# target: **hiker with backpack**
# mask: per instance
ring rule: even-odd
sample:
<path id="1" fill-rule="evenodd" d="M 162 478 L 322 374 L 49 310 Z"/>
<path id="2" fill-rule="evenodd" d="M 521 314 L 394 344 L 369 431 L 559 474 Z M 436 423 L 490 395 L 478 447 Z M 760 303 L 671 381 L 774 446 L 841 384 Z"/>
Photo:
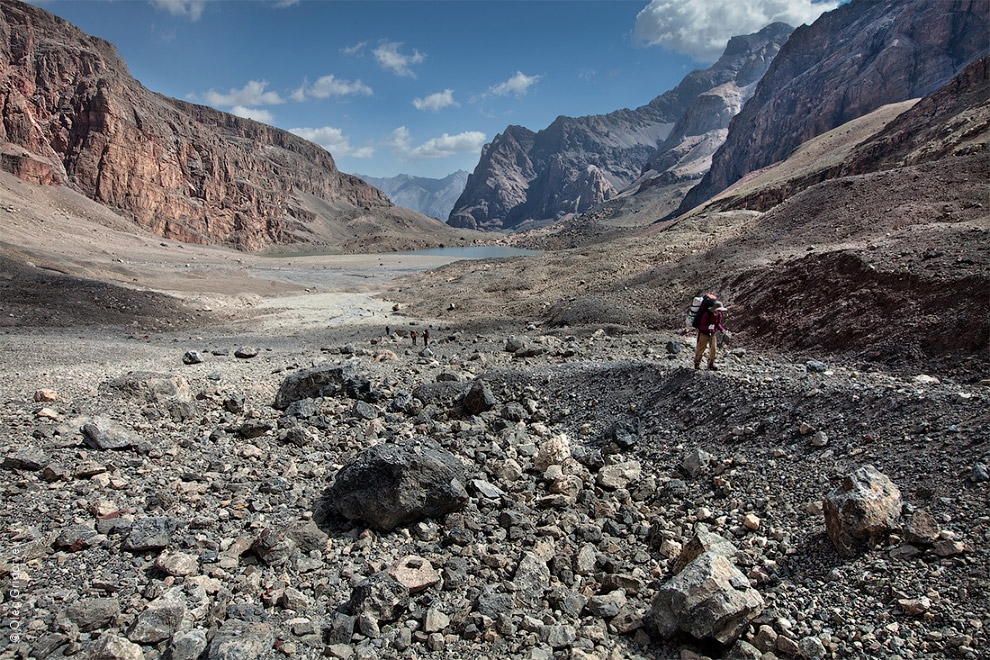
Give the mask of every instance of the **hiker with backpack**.
<path id="1" fill-rule="evenodd" d="M 692 325 L 698 329 L 698 334 L 694 362 L 694 368 L 699 370 L 706 349 L 709 349 L 708 370 L 719 370 L 716 365 L 717 351 L 717 333 L 722 332 L 727 338 L 732 336 L 723 325 L 724 313 L 728 311 L 726 307 L 713 296 L 709 294 L 702 299 L 695 313 Z"/>

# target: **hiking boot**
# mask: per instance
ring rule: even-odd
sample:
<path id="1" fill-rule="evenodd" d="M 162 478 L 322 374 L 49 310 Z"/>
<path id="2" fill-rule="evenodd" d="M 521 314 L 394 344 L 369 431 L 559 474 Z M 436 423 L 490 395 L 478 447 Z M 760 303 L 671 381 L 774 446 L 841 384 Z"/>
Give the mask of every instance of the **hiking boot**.
<path id="1" fill-rule="evenodd" d="M 708 368 L 708 370 L 716 371 L 720 369 L 715 365 L 709 365 Z"/>
<path id="2" fill-rule="evenodd" d="M 695 364 L 694 367 L 695 371 L 696 370 L 700 369 L 700 364 Z"/>

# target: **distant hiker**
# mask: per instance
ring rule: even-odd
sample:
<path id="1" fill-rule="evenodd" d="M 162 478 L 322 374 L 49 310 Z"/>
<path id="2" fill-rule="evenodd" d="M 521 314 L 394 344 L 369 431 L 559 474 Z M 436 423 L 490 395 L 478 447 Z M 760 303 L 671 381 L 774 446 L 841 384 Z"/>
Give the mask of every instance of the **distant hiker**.
<path id="1" fill-rule="evenodd" d="M 720 302 L 716 301 L 711 308 L 701 312 L 700 321 L 698 325 L 698 334 L 694 362 L 694 368 L 699 370 L 706 348 L 709 348 L 708 370 L 717 370 L 716 362 L 717 354 L 717 344 L 716 333 L 723 332 L 727 338 L 732 336 L 723 326 L 723 314 L 729 310 Z"/>
<path id="2" fill-rule="evenodd" d="M 430 337 L 429 329 L 425 329 L 423 333 L 423 345 L 426 346 L 428 345 Z"/>
<path id="3" fill-rule="evenodd" d="M 385 331 L 385 335 L 387 336 L 391 336 L 391 331 L 389 326 L 386 326 Z"/>
<path id="4" fill-rule="evenodd" d="M 415 330 L 410 330 L 410 335 L 412 340 L 412 344 L 415 346 L 417 342 L 417 338 L 418 334 Z"/>

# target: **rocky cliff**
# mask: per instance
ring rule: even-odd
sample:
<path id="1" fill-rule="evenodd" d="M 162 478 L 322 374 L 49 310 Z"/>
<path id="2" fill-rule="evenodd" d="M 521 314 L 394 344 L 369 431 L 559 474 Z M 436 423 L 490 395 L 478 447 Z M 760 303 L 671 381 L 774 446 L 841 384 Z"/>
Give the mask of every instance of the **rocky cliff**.
<path id="1" fill-rule="evenodd" d="M 661 176 L 643 164 L 658 158 L 658 149 L 701 95 L 709 95 L 697 112 L 705 112 L 705 103 L 720 105 L 719 113 L 699 119 L 697 115 L 677 133 L 685 139 L 722 128 L 742 104 L 736 97 L 762 75 L 792 28 L 779 22 L 749 36 L 734 39 L 721 59 L 707 70 L 690 72 L 678 86 L 639 108 L 586 117 L 559 117 L 547 128 L 535 133 L 520 126 L 510 126 L 483 149 L 480 160 L 448 220 L 452 226 L 491 230 L 514 229 L 529 220 L 547 222 L 587 210 L 610 199 L 648 172 L 647 180 Z M 706 154 L 714 153 L 714 146 L 709 146 Z"/>
<path id="2" fill-rule="evenodd" d="M 924 96 L 942 87 L 968 64 L 987 53 L 990 4 L 982 0 L 913 0 L 907 3 L 899 0 L 856 0 L 820 17 L 814 24 L 797 29 L 777 56 L 742 111 L 732 120 L 727 138 L 714 157 L 710 171 L 685 198 L 677 212 L 682 213 L 717 194 L 747 174 L 788 157 L 801 143 L 887 104 Z"/>
<path id="3" fill-rule="evenodd" d="M 510 126 L 483 149 L 480 161 L 450 216 L 449 223 L 454 226 L 492 230 L 515 228 L 527 220 L 551 221 L 589 209 L 613 197 L 637 180 L 658 178 L 670 167 L 682 165 L 679 175 L 699 176 L 688 163 L 706 162 L 723 136 L 711 135 L 724 130 L 729 118 L 738 110 L 793 28 L 778 22 L 753 35 L 733 39 L 722 58 L 709 69 L 690 73 L 679 85 L 640 108 L 581 118 L 559 117 L 550 126 L 536 133 L 519 126 Z M 645 164 L 660 159 L 658 150 L 692 106 L 697 109 L 680 127 L 668 149 L 683 148 L 688 140 L 696 140 L 660 172 Z"/>
<path id="4" fill-rule="evenodd" d="M 373 244 L 394 228 L 404 227 L 423 232 L 446 232 L 445 225 L 394 207 L 384 194 L 353 176 L 339 172 L 330 153 L 290 133 L 260 123 L 153 93 L 134 80 L 113 46 L 40 9 L 12 0 L 1 0 L 0 8 L 0 166 L 25 180 L 40 184 L 63 184 L 134 219 L 137 224 L 164 237 L 200 244 L 225 244 L 252 251 L 304 241 L 328 249 L 341 249 L 344 244 Z"/>
<path id="5" fill-rule="evenodd" d="M 443 220 L 447 219 L 455 203 L 464 189 L 469 173 L 462 169 L 441 179 L 421 177 L 403 174 L 394 177 L 380 178 L 357 174 L 362 180 L 384 192 L 395 204 L 414 210 L 425 215 Z"/>

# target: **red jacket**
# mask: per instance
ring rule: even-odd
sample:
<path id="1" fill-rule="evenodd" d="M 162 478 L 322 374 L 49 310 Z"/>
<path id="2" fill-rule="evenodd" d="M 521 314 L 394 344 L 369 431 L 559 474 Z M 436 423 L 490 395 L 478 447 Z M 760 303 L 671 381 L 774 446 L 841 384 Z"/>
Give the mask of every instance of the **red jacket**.
<path id="1" fill-rule="evenodd" d="M 699 331 L 710 336 L 716 331 L 726 331 L 722 324 L 722 313 L 709 310 L 705 310 L 702 314 L 699 325 Z"/>

